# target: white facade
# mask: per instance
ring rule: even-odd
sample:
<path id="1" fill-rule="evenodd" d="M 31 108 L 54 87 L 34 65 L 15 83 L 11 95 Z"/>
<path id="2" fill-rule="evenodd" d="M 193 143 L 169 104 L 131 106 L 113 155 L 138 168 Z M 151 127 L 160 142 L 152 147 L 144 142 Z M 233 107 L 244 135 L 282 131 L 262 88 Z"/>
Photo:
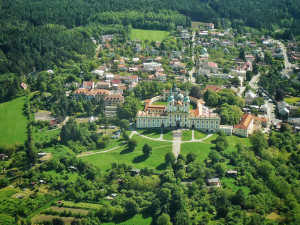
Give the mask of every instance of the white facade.
<path id="1" fill-rule="evenodd" d="M 203 107 L 204 102 L 195 98 L 188 96 L 186 91 L 185 97 L 181 92 L 175 85 L 171 91 L 167 101 L 167 106 L 160 106 L 150 105 L 154 101 L 150 100 L 146 105 L 144 111 L 139 111 L 137 115 L 137 120 L 136 127 L 139 128 L 167 127 L 188 128 L 194 128 L 200 130 L 204 132 L 217 132 L 220 127 L 220 117 L 214 114 L 210 113 L 207 109 Z M 197 105 L 196 109 L 190 110 L 190 103 L 192 102 Z M 173 97 L 173 91 L 176 94 Z"/>

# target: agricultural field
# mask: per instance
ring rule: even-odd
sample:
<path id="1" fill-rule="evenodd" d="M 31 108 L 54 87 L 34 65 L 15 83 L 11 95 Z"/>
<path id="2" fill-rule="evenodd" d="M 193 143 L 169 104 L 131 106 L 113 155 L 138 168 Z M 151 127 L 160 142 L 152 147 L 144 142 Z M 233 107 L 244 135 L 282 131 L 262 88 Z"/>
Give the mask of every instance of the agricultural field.
<path id="1" fill-rule="evenodd" d="M 292 105 L 294 105 L 298 102 L 300 102 L 300 97 L 286 97 L 288 98 L 284 98 L 284 101 L 289 104 Z"/>
<path id="2" fill-rule="evenodd" d="M 130 36 L 131 40 L 138 39 L 142 40 L 143 41 L 147 39 L 147 40 L 152 41 L 157 41 L 161 42 L 165 37 L 169 35 L 169 32 L 167 31 L 151 30 L 133 29 L 131 30 L 131 34 Z"/>
<path id="3" fill-rule="evenodd" d="M 27 136 L 26 132 L 27 122 L 27 118 L 24 116 L 23 111 L 23 107 L 25 102 L 25 98 L 24 97 L 20 97 L 11 101 L 3 103 L 0 104 L 0 119 L 1 123 L 0 128 L 0 145 L 3 144 L 11 144 L 18 143 L 23 144 Z"/>
<path id="4" fill-rule="evenodd" d="M 132 168 L 139 168 L 139 169 L 147 167 L 155 169 L 158 171 L 165 169 L 164 155 L 172 150 L 172 143 L 168 142 L 158 141 L 154 141 L 144 138 L 140 136 L 134 135 L 133 138 L 137 140 L 137 148 L 132 152 L 128 151 L 127 145 L 120 146 L 120 147 L 108 152 L 90 155 L 85 156 L 81 157 L 81 159 L 90 163 L 93 165 L 98 167 L 102 169 L 102 171 L 106 171 L 111 168 L 111 164 L 114 162 L 123 163 L 134 166 Z M 152 146 L 152 155 L 147 159 L 144 155 L 143 157 L 142 148 L 146 142 Z"/>
<path id="5" fill-rule="evenodd" d="M 58 218 L 58 217 L 62 219 L 65 223 L 65 225 L 70 225 L 71 223 L 75 218 L 76 217 L 62 217 L 50 215 L 48 215 L 41 214 L 37 216 L 32 219 L 33 224 L 34 223 L 37 222 L 48 221 L 52 221 L 53 218 Z"/>

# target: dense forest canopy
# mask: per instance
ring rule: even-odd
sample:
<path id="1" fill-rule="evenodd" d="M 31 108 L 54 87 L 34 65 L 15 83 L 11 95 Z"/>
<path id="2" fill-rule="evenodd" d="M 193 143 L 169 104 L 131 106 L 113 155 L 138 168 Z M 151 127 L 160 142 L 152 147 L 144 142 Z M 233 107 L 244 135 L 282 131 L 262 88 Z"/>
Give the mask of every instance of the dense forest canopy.
<path id="1" fill-rule="evenodd" d="M 101 34 L 117 33 L 126 38 L 128 33 L 127 24 L 134 28 L 166 30 L 172 30 L 178 25 L 189 27 L 192 21 L 213 22 L 216 28 L 226 28 L 230 26 L 236 28 L 244 25 L 257 28 L 265 28 L 275 30 L 284 27 L 294 30 L 299 27 L 300 2 L 295 0 L 278 1 L 280 0 L 268 0 L 264 1 L 256 0 L 249 1 L 241 0 L 169 0 L 165 1 L 155 0 L 104 0 L 100 1 L 94 0 L 37 0 L 33 1 L 25 0 L 14 1 L 10 0 L 0 0 L 0 74 L 14 73 L 18 78 L 35 70 L 40 71 L 51 69 L 55 67 L 61 68 L 65 62 L 71 60 L 76 61 L 78 55 L 89 58 L 94 54 L 95 44 L 91 41 L 91 37 L 99 38 Z M 5 89 L 0 96 L 0 102 L 8 99 L 2 96 L 8 96 L 12 98 L 16 95 L 8 95 Z M 279 35 L 283 37 L 290 36 L 291 30 Z M 4 86 L 3 79 L 0 79 L 0 86 Z"/>

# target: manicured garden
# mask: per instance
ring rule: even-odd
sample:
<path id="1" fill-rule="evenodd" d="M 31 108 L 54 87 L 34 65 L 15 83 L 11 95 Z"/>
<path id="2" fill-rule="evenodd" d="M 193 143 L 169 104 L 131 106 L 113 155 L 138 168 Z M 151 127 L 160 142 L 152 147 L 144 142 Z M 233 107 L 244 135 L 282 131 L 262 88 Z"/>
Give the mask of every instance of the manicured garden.
<path id="1" fill-rule="evenodd" d="M 196 130 L 194 132 L 194 139 L 198 140 L 206 137 L 208 135 L 206 134 L 205 134 Z"/>
<path id="2" fill-rule="evenodd" d="M 192 139 L 192 130 L 186 130 L 182 131 L 182 141 L 191 141 Z"/>
<path id="3" fill-rule="evenodd" d="M 173 135 L 173 131 L 172 130 L 168 130 L 164 129 L 163 139 L 166 140 L 171 140 L 172 141 L 173 140 L 173 136 L 171 135 Z"/>
<path id="4" fill-rule="evenodd" d="M 152 138 L 159 138 L 161 134 L 161 129 L 148 129 L 144 130 L 137 130 L 137 132 L 145 136 Z"/>
<path id="5" fill-rule="evenodd" d="M 169 35 L 170 32 L 166 31 L 152 30 L 133 29 L 132 28 L 130 36 L 131 40 L 138 39 L 143 41 L 146 40 L 153 41 L 157 41 L 161 42 L 165 37 Z"/>
<path id="6" fill-rule="evenodd" d="M 25 98 L 24 97 L 20 97 L 11 101 L 3 103 L 0 104 L 0 119 L 1 123 L 0 128 L 0 144 L 11 144 L 18 143 L 23 144 L 25 140 L 27 135 L 26 132 L 27 123 L 27 119 L 23 113 L 23 107 L 25 102 Z"/>
<path id="7" fill-rule="evenodd" d="M 147 167 L 155 169 L 159 171 L 165 169 L 164 159 L 164 155 L 172 150 L 172 143 L 168 142 L 158 141 L 153 141 L 140 136 L 134 135 L 133 138 L 137 140 L 137 145 L 136 149 L 131 153 L 125 144 L 111 151 L 104 153 L 90 155 L 84 156 L 80 159 L 87 161 L 93 165 L 98 167 L 102 169 L 102 171 L 106 171 L 111 168 L 111 164 L 114 162 L 123 163 L 131 165 L 135 168 L 139 168 L 139 169 Z M 143 155 L 142 148 L 146 142 L 152 147 L 152 155 L 148 158 Z"/>

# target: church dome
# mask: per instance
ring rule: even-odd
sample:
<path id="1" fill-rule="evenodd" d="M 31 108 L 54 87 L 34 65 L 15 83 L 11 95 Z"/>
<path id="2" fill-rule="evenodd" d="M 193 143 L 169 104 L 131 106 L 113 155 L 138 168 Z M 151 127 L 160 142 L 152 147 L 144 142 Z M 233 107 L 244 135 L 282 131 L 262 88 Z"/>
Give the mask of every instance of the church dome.
<path id="1" fill-rule="evenodd" d="M 188 97 L 188 93 L 187 90 L 183 99 L 183 102 L 190 102 L 189 95 Z"/>
<path id="2" fill-rule="evenodd" d="M 190 102 L 190 100 L 188 96 L 186 96 L 183 98 L 183 102 Z"/>
<path id="3" fill-rule="evenodd" d="M 172 95 L 168 97 L 167 102 L 169 102 L 174 101 L 174 97 Z"/>
<path id="4" fill-rule="evenodd" d="M 183 97 L 184 98 L 183 94 L 179 93 L 175 96 L 175 100 L 178 101 L 182 101 Z"/>

